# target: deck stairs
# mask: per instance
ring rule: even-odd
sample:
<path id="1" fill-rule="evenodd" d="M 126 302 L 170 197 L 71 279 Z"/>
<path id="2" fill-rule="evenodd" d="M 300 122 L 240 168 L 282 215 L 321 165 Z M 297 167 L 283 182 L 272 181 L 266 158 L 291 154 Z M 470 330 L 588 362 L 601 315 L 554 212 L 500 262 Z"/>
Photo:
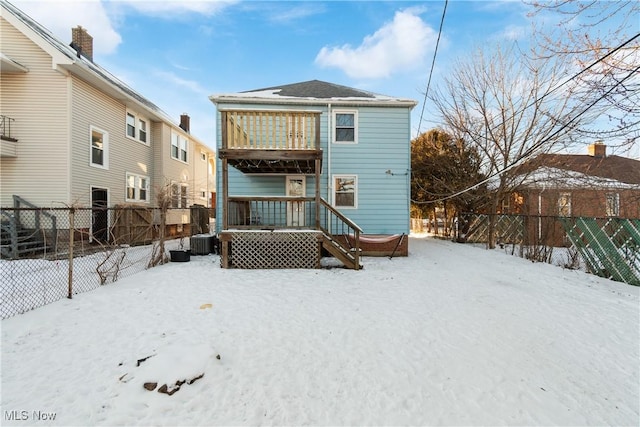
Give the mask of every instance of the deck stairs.
<path id="1" fill-rule="evenodd" d="M 45 252 L 46 248 L 46 244 L 40 231 L 21 227 L 17 222 L 15 218 L 12 214 L 6 214 L 3 210 L 2 217 L 2 221 L 0 224 L 0 255 L 2 259 L 18 259 L 26 256 Z"/>
<path id="2" fill-rule="evenodd" d="M 322 245 L 324 249 L 343 264 L 347 268 L 357 270 L 362 269 L 362 265 L 359 260 L 355 256 L 356 248 L 349 248 L 339 242 L 339 241 L 329 234 L 324 233 L 323 238 Z"/>
<path id="3" fill-rule="evenodd" d="M 55 249 L 55 245 L 57 234 L 56 219 L 54 215 L 40 210 L 22 198 L 14 195 L 14 209 L 0 209 L 0 258 L 5 259 L 15 259 L 26 258 L 45 253 Z M 22 213 L 23 208 L 28 209 Z M 49 239 L 44 238 L 48 235 Z"/>

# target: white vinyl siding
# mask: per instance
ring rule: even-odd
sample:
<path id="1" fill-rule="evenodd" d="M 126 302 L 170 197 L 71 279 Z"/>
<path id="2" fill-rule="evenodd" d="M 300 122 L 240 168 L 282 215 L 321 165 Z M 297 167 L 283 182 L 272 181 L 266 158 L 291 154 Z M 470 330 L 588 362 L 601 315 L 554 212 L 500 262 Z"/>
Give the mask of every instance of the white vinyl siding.
<path id="1" fill-rule="evenodd" d="M 12 136 L 18 139 L 17 146 L 17 158 L 0 158 L 1 206 L 13 206 L 12 194 L 16 194 L 36 205 L 46 207 L 72 203 L 69 194 L 69 180 L 70 160 L 69 151 L 70 129 L 69 106 L 70 101 L 69 82 L 64 75 L 52 69 L 52 60 L 50 56 L 21 33 L 2 16 L 0 20 L 0 36 L 2 53 L 24 65 L 30 71 L 26 73 L 12 74 L 1 74 L 0 83 L 1 113 L 14 119 L 11 130 Z M 83 143 L 85 150 L 89 148 L 87 141 L 88 125 L 84 128 Z M 88 166 L 88 153 L 82 159 L 84 166 Z"/>
<path id="2" fill-rule="evenodd" d="M 89 204 L 89 195 L 86 190 L 91 186 L 105 188 L 109 188 L 111 197 L 110 202 L 113 205 L 125 202 L 127 193 L 125 177 L 127 173 L 150 177 L 153 171 L 153 151 L 149 145 L 132 143 L 131 139 L 126 136 L 124 129 L 126 125 L 126 106 L 114 99 L 109 97 L 80 79 L 73 78 L 73 122 L 72 143 L 73 147 L 72 158 L 72 198 L 80 204 Z M 109 169 L 105 170 L 87 165 L 89 145 L 87 141 L 87 130 L 89 126 L 93 126 L 108 133 L 108 147 Z M 154 199 L 150 189 L 147 196 L 149 201 Z"/>

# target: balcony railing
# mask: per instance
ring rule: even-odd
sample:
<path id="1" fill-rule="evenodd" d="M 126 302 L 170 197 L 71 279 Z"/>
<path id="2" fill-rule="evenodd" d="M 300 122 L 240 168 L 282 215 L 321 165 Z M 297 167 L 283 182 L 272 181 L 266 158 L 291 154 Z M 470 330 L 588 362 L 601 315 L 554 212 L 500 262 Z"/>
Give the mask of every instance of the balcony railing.
<path id="1" fill-rule="evenodd" d="M 248 111 L 222 111 L 222 133 L 223 149 L 252 149 L 275 150 L 314 150 L 319 149 L 320 127 L 320 112 Z"/>
<path id="2" fill-rule="evenodd" d="M 12 136 L 11 130 L 12 122 L 15 122 L 15 119 L 9 117 L 4 115 L 0 115 L 0 139 L 13 142 L 17 142 L 18 140 Z"/>

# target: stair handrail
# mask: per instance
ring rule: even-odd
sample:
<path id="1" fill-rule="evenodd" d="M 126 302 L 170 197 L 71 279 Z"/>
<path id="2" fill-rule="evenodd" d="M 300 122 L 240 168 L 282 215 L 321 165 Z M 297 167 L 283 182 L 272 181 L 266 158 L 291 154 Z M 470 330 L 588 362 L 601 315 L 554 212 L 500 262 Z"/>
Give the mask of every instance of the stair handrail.
<path id="1" fill-rule="evenodd" d="M 52 247 L 55 253 L 57 242 L 57 216 L 47 212 L 42 208 L 31 203 L 19 196 L 13 194 L 14 214 L 16 222 L 16 226 L 23 226 L 20 217 L 20 213 L 21 205 L 25 205 L 25 207 L 36 210 L 35 227 L 38 231 L 42 228 L 40 226 L 41 222 L 40 219 L 41 215 L 47 218 L 51 221 L 52 243 Z"/>
<path id="2" fill-rule="evenodd" d="M 320 199 L 320 205 L 337 218 L 345 226 L 350 230 L 349 234 L 353 234 L 354 242 L 354 247 L 352 248 L 347 246 L 346 242 L 342 242 L 341 239 L 335 239 L 333 233 L 326 227 L 320 224 L 320 230 L 325 234 L 330 237 L 345 250 L 346 253 L 351 253 L 351 249 L 353 249 L 354 269 L 358 270 L 360 267 L 360 235 L 363 231 L 356 223 L 337 210 L 322 197 Z"/>
<path id="3" fill-rule="evenodd" d="M 3 218 L 0 222 L 2 228 L 9 231 L 11 245 L 10 246 L 9 255 L 8 253 L 9 258 L 13 259 L 17 258 L 18 250 L 18 240 L 17 225 L 17 221 L 14 215 L 3 209 L 0 212 L 0 213 Z"/>

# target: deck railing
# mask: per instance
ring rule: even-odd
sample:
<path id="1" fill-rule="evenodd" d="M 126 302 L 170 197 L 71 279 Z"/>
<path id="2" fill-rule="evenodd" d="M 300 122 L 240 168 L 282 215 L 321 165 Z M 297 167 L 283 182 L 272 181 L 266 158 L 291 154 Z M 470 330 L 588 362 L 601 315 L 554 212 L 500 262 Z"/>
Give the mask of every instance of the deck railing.
<path id="1" fill-rule="evenodd" d="M 253 149 L 276 150 L 312 150 L 319 149 L 320 125 L 320 112 L 250 111 L 222 111 L 222 137 L 223 149 Z"/>
<path id="2" fill-rule="evenodd" d="M 316 218 L 315 199 L 311 197 L 229 197 L 228 214 L 228 228 L 245 229 L 281 229 L 285 228 L 316 229 Z"/>
<path id="3" fill-rule="evenodd" d="M 0 139 L 6 140 L 8 141 L 17 142 L 16 138 L 12 137 L 11 128 L 12 122 L 15 122 L 15 119 L 4 115 L 0 115 Z"/>
<path id="4" fill-rule="evenodd" d="M 360 245 L 360 237 L 362 230 L 358 225 L 338 211 L 321 197 L 318 204 L 314 197 L 261 197 L 257 196 L 237 197 L 230 197 L 227 209 L 228 229 L 252 230 L 299 229 L 314 229 L 322 231 L 328 241 L 332 244 L 340 247 L 343 253 L 353 262 L 354 268 L 359 269 Z"/>

